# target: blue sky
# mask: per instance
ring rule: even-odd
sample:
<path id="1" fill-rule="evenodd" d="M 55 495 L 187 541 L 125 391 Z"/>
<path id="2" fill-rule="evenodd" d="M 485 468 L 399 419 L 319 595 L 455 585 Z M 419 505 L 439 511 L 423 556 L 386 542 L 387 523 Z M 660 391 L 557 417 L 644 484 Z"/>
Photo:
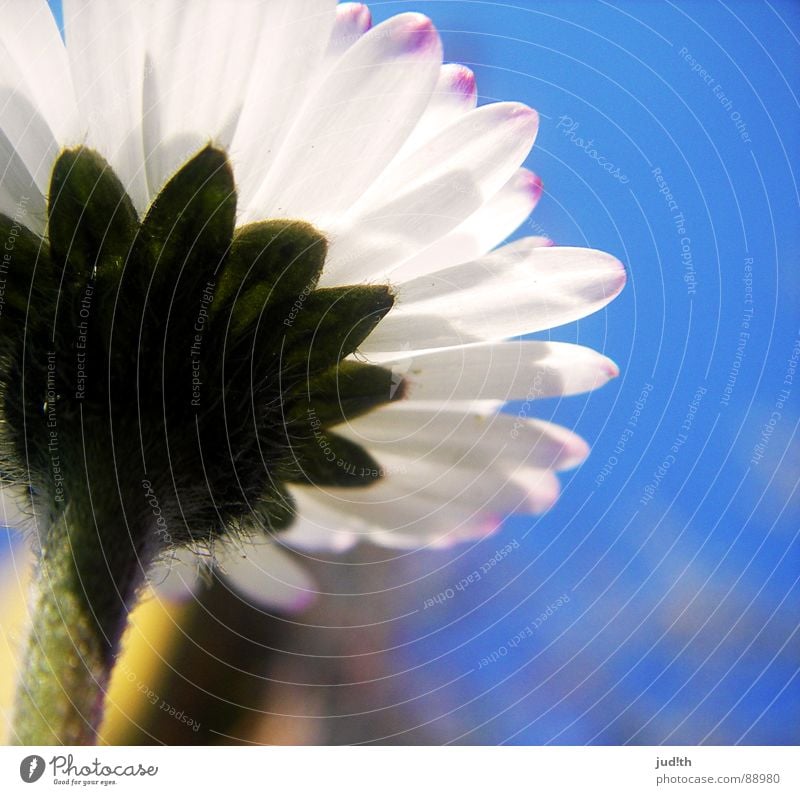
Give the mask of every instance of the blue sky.
<path id="1" fill-rule="evenodd" d="M 592 246 L 612 252 L 626 263 L 630 281 L 623 295 L 598 316 L 550 332 L 553 339 L 578 341 L 601 349 L 621 365 L 620 379 L 591 396 L 541 404 L 541 414 L 576 429 L 594 444 L 591 459 L 567 478 L 560 504 L 543 518 L 509 521 L 502 535 L 457 558 L 442 581 L 455 585 L 513 538 L 522 545 L 480 581 L 425 615 L 425 625 L 407 628 L 409 656 L 434 688 L 469 670 L 444 700 L 471 730 L 447 737 L 467 742 L 556 743 L 797 743 L 800 684 L 797 680 L 800 554 L 797 505 L 800 374 L 792 373 L 800 332 L 797 267 L 800 250 L 798 175 L 800 5 L 786 2 L 708 2 L 385 3 L 373 8 L 379 18 L 413 7 L 429 14 L 443 31 L 446 57 L 474 67 L 482 101 L 521 99 L 542 115 L 541 131 L 528 165 L 544 178 L 546 195 L 521 234 L 547 234 L 561 244 Z M 571 599 L 515 645 L 511 642 L 565 593 Z"/>
<path id="2" fill-rule="evenodd" d="M 521 2 L 513 4 L 445 0 L 371 4 L 376 20 L 412 8 L 429 14 L 442 32 L 447 60 L 466 63 L 476 71 L 481 101 L 521 100 L 541 112 L 541 131 L 528 165 L 543 177 L 546 193 L 533 218 L 518 234 L 546 234 L 560 244 L 597 247 L 616 254 L 628 267 L 629 285 L 605 312 L 549 333 L 555 339 L 580 342 L 602 350 L 620 365 L 621 378 L 593 395 L 540 403 L 540 415 L 575 429 L 593 444 L 592 456 L 582 468 L 566 475 L 561 502 L 543 518 L 510 520 L 499 536 L 447 556 L 413 556 L 402 564 L 409 580 L 397 590 L 407 602 L 452 588 L 511 542 L 518 544 L 482 577 L 436 606 L 396 623 L 397 672 L 414 668 L 414 676 L 398 674 L 433 736 L 444 742 L 568 743 L 797 743 L 800 683 L 797 678 L 800 556 L 797 512 L 800 324 L 797 267 L 800 250 L 798 163 L 800 7 L 797 3 L 755 0 L 732 2 Z"/>

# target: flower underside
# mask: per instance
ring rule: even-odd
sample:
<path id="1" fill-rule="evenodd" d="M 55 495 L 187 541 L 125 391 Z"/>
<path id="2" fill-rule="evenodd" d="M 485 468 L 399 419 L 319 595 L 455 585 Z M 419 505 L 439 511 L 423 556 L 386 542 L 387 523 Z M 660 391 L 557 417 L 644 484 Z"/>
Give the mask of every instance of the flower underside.
<path id="1" fill-rule="evenodd" d="M 273 219 L 236 228 L 236 191 L 231 167 L 224 152 L 208 146 L 187 162 L 164 187 L 141 222 L 119 179 L 99 154 L 85 147 L 62 152 L 55 165 L 50 188 L 46 241 L 7 217 L 0 217 L 5 285 L 0 298 L 0 382 L 2 397 L 0 469 L 6 483 L 28 488 L 32 499 L 56 514 L 77 494 L 102 507 L 105 491 L 117 491 L 109 505 L 140 514 L 152 511 L 141 493 L 146 482 L 168 522 L 167 543 L 209 542 L 230 528 L 255 525 L 272 532 L 289 525 L 295 512 L 284 483 L 308 483 L 326 486 L 362 486 L 381 476 L 377 463 L 361 448 L 327 429 L 403 395 L 390 370 L 347 359 L 394 305 L 388 286 L 317 287 L 327 252 L 326 238 L 308 223 Z"/>

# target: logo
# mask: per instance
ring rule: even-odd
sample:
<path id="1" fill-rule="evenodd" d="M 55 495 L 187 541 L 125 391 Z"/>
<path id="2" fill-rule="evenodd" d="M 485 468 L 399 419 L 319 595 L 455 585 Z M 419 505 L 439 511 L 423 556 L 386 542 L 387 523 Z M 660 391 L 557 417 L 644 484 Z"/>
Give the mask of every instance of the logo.
<path id="1" fill-rule="evenodd" d="M 27 783 L 32 783 L 38 781 L 45 769 L 45 761 L 41 756 L 35 755 L 31 755 L 24 758 L 20 765 L 20 775 L 23 781 Z"/>

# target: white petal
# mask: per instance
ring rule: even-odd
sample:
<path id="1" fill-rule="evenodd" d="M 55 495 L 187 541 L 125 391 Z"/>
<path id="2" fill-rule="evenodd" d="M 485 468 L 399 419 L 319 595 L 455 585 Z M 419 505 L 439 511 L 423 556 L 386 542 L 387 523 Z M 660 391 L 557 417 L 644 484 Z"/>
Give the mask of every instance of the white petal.
<path id="1" fill-rule="evenodd" d="M 15 132 L 20 131 L 24 137 L 27 128 L 32 133 L 26 143 L 37 142 L 42 145 L 43 152 L 46 150 L 44 130 L 37 112 L 26 103 L 24 97 L 13 95 L 5 98 L 4 114 L 13 115 L 21 125 L 22 130 L 14 129 L 14 125 L 9 125 L 9 134 L 0 128 L 0 212 L 40 235 L 44 235 L 46 224 L 46 201 L 45 194 L 37 183 L 41 181 L 34 174 L 34 167 L 29 168 L 22 155 L 30 150 L 25 146 L 18 150 L 14 144 Z M 46 162 L 43 154 L 41 162 Z M 31 159 L 37 159 L 35 153 Z"/>
<path id="2" fill-rule="evenodd" d="M 266 19 L 254 58 L 251 77 L 230 151 L 236 174 L 239 208 L 241 216 L 256 221 L 267 217 L 251 204 L 283 144 L 301 106 L 320 81 L 320 71 L 335 19 L 336 0 L 271 0 L 265 5 Z"/>
<path id="3" fill-rule="evenodd" d="M 581 318 L 602 308 L 618 295 L 626 282 L 625 268 L 613 256 L 597 250 L 567 247 L 541 247 L 538 240 L 522 239 L 506 246 L 480 260 L 455 266 L 398 285 L 395 307 L 361 346 L 362 352 L 444 347 L 472 341 L 503 339 L 555 327 Z"/>
<path id="4" fill-rule="evenodd" d="M 126 0 L 105 0 L 101 4 L 89 0 L 64 0 L 63 6 L 66 41 L 81 117 L 88 122 L 89 131 L 86 143 L 103 154 L 119 177 L 140 213 L 144 212 L 149 202 L 142 136 L 142 97 L 145 68 L 145 36 L 131 3 Z"/>
<path id="5" fill-rule="evenodd" d="M 6 0 L 0 7 L 0 43 L 4 51 L 3 72 L 9 68 L 6 57 L 24 74 L 27 86 L 26 96 L 42 115 L 56 138 L 63 146 L 79 142 L 83 125 L 79 123 L 67 53 L 53 16 L 45 0 Z"/>
<path id="6" fill-rule="evenodd" d="M 365 279 L 384 278 L 403 262 L 461 224 L 499 190 L 516 171 L 532 146 L 538 126 L 538 115 L 520 103 L 494 103 L 464 114 L 432 140 L 406 158 L 395 162 L 355 206 L 337 228 L 326 265 L 325 284 L 344 283 Z M 393 236 L 386 235 L 385 230 L 393 227 Z"/>
<path id="7" fill-rule="evenodd" d="M 136 6 L 148 33 L 143 102 L 144 122 L 143 135 L 149 190 L 154 196 L 171 174 L 191 155 L 210 141 L 227 148 L 234 134 L 249 84 L 254 55 L 265 29 L 264 18 L 267 6 L 257 0 L 238 0 L 234 14 L 228 5 L 214 0 L 158 0 L 158 3 L 141 3 Z"/>
<path id="8" fill-rule="evenodd" d="M 482 515 L 471 516 L 451 505 L 446 507 L 431 505 L 428 499 L 411 496 L 404 501 L 402 513 L 392 509 L 377 510 L 373 507 L 369 520 L 364 514 L 364 506 L 357 502 L 350 502 L 329 496 L 312 487 L 295 487 L 294 491 L 304 493 L 303 504 L 313 505 L 316 512 L 327 516 L 330 522 L 349 529 L 349 534 L 360 541 L 367 541 L 392 547 L 413 548 L 429 542 L 434 546 L 445 546 L 460 539 L 478 538 L 492 534 L 499 526 L 501 517 Z M 303 549 L 315 549 L 315 542 L 310 540 L 303 544 Z M 328 550 L 325 545 L 319 549 Z M 299 545 L 296 538 L 294 544 Z"/>
<path id="9" fill-rule="evenodd" d="M 387 279 L 395 264 L 413 255 L 451 230 L 479 208 L 483 201 L 480 189 L 466 170 L 433 177 L 426 184 L 411 186 L 389 202 L 350 222 L 345 229 L 340 228 L 331 241 L 324 271 L 320 280 L 321 286 L 333 286 L 378 279 Z"/>
<path id="10" fill-rule="evenodd" d="M 321 550 L 341 552 L 351 548 L 358 540 L 353 531 L 352 521 L 343 524 L 318 504 L 312 497 L 313 490 L 290 484 L 287 487 L 295 502 L 297 509 L 297 517 L 290 527 L 281 533 L 280 542 L 302 550 Z"/>
<path id="11" fill-rule="evenodd" d="M 473 467 L 501 465 L 509 472 L 519 466 L 537 468 L 569 469 L 581 463 L 589 453 L 588 445 L 583 439 L 563 427 L 551 423 L 500 413 L 491 415 L 445 407 L 437 411 L 417 408 L 415 403 L 401 401 L 337 427 L 335 432 L 367 448 L 378 457 L 384 452 L 435 461 L 449 465 L 460 465 Z"/>
<path id="12" fill-rule="evenodd" d="M 238 592 L 256 604 L 296 611 L 301 611 L 315 599 L 316 587 L 311 577 L 294 556 L 272 541 L 260 541 L 240 545 L 232 541 L 221 544 L 214 550 L 217 563 Z"/>
<path id="13" fill-rule="evenodd" d="M 17 0 L 0 6 L 0 165 L 0 212 L 11 217 L 39 234 L 44 234 L 46 223 L 46 198 L 53 163 L 62 144 L 78 140 L 77 116 L 65 51 L 49 9 L 45 3 L 38 0 L 23 3 Z"/>
<path id="14" fill-rule="evenodd" d="M 0 62 L 3 66 L 0 76 L 0 128 L 9 146 L 15 150 L 35 184 L 38 192 L 46 196 L 53 163 L 60 147 L 48 123 L 46 115 L 38 108 L 29 92 L 26 79 L 11 59 L 4 45 L 0 41 Z"/>
<path id="15" fill-rule="evenodd" d="M 502 527 L 503 516 L 483 514 L 470 517 L 447 517 L 443 508 L 436 515 L 437 523 L 432 523 L 428 517 L 418 522 L 410 522 L 402 528 L 387 529 L 376 526 L 370 533 L 368 539 L 373 544 L 394 549 L 442 549 L 466 542 L 481 540 L 495 534 Z"/>
<path id="16" fill-rule="evenodd" d="M 404 262 L 393 273 L 393 279 L 405 280 L 481 257 L 505 240 L 526 220 L 540 199 L 542 191 L 542 184 L 540 178 L 526 169 L 519 169 L 503 188 L 458 226 L 426 248 Z M 542 246 L 551 243 L 544 238 L 536 238 Z"/>
<path id="17" fill-rule="evenodd" d="M 360 539 L 392 547 L 413 548 L 425 545 L 437 547 L 450 545 L 464 540 L 481 538 L 496 532 L 505 515 L 512 511 L 546 510 L 557 497 L 559 485 L 556 476 L 550 471 L 529 471 L 512 476 L 498 474 L 489 481 L 485 473 L 455 468 L 450 472 L 430 479 L 436 484 L 428 489 L 421 482 L 407 483 L 406 473 L 389 474 L 384 481 L 364 490 L 338 489 L 321 490 L 308 487 L 299 487 L 308 492 L 307 501 L 312 501 L 335 522 L 351 527 L 354 534 Z"/>
<path id="18" fill-rule="evenodd" d="M 455 508 L 463 519 L 478 514 L 539 513 L 551 506 L 558 492 L 558 480 L 551 471 L 522 466 L 517 460 L 478 461 L 477 466 L 415 457 L 406 457 L 397 452 L 377 451 L 370 449 L 384 473 L 383 479 L 365 488 L 337 488 L 319 489 L 320 494 L 337 501 L 344 509 L 355 511 L 364 521 L 385 525 L 386 517 L 399 525 L 401 516 L 415 522 L 421 520 L 417 512 L 421 503 L 427 503 L 427 511 L 434 513 L 442 509 Z M 408 507 L 413 498 L 413 507 Z"/>
<path id="19" fill-rule="evenodd" d="M 366 4 L 351 2 L 337 4 L 336 11 L 336 17 L 325 57 L 327 61 L 333 62 L 337 59 L 370 29 L 372 21 L 371 13 Z"/>
<path id="20" fill-rule="evenodd" d="M 576 394 L 596 389 L 618 374 L 618 368 L 611 360 L 589 348 L 567 343 L 528 341 L 505 342 L 449 348 L 427 352 L 410 352 L 403 354 L 372 354 L 371 358 L 391 367 L 394 373 L 405 378 L 408 384 L 408 399 L 413 400 L 430 400 L 453 401 L 482 399 L 523 400 Z"/>
<path id="21" fill-rule="evenodd" d="M 458 421 L 488 420 L 452 411 L 443 421 L 431 411 L 419 412 L 411 408 L 375 412 L 371 427 L 366 420 L 361 426 L 376 433 L 385 443 L 375 444 L 365 440 L 366 432 L 360 438 L 379 463 L 385 478 L 366 488 L 338 488 L 292 487 L 301 516 L 308 513 L 324 517 L 324 522 L 353 537 L 395 547 L 444 546 L 462 540 L 480 538 L 495 531 L 505 515 L 516 512 L 539 513 L 551 507 L 559 492 L 559 481 L 551 471 L 530 466 L 525 447 L 526 441 L 539 446 L 542 453 L 549 445 L 554 463 L 576 464 L 586 453 L 585 443 L 564 429 L 544 423 L 520 422 L 521 432 L 506 449 L 496 431 L 509 431 L 513 418 L 507 415 L 498 420 L 499 428 L 489 427 L 485 435 L 477 436 L 473 427 L 472 439 L 455 440 L 463 429 Z M 304 538 L 304 526 L 297 527 L 293 543 L 306 549 L 331 548 L 323 534 L 311 532 Z M 440 425 L 423 440 L 418 424 L 425 418 Z M 404 444 L 414 432 L 420 454 Z M 393 428 L 398 428 L 397 435 L 403 437 L 402 426 L 410 432 L 400 441 L 390 439 Z M 453 438 L 442 437 L 445 424 L 450 426 Z M 352 426 L 344 435 L 360 441 Z"/>
<path id="22" fill-rule="evenodd" d="M 458 64 L 445 64 L 441 68 L 437 84 L 426 108 L 413 132 L 397 157 L 401 159 L 428 141 L 463 114 L 475 108 L 477 101 L 477 89 L 473 72 L 465 66 Z"/>
<path id="23" fill-rule="evenodd" d="M 374 204 L 382 204 L 385 196 L 407 188 L 428 183 L 431 179 L 453 172 L 465 171 L 472 174 L 485 199 L 490 198 L 510 179 L 530 151 L 538 130 L 538 114 L 526 105 L 514 102 L 501 102 L 482 106 L 459 116 L 432 139 L 406 157 L 395 160 L 357 204 L 358 209 Z"/>
<path id="24" fill-rule="evenodd" d="M 248 213 L 250 220 L 259 217 L 301 217 L 317 223 L 326 216 L 350 206 L 392 158 L 415 125 L 433 90 L 441 61 L 441 42 L 430 20 L 419 14 L 408 13 L 393 17 L 369 31 L 345 52 L 308 101 L 285 139 L 274 165 Z"/>

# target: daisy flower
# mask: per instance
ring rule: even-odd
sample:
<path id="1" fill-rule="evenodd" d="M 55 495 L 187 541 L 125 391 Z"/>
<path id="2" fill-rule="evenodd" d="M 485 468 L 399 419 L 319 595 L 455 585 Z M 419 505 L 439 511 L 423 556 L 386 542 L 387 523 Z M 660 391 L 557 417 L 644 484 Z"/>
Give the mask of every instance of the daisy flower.
<path id="1" fill-rule="evenodd" d="M 443 63 L 441 40 L 429 18 L 403 13 L 373 27 L 365 5 L 327 0 L 192 0 L 64 0 L 64 38 L 43 0 L 6 0 L 0 8 L 0 232 L 4 243 L 0 305 L 0 465 L 6 492 L 27 515 L 38 557 L 33 626 L 20 702 L 19 738 L 27 742 L 91 740 L 102 710 L 102 694 L 128 613 L 147 574 L 166 587 L 193 586 L 201 568 L 218 568 L 247 596 L 284 606 L 301 604 L 314 588 L 288 550 L 341 550 L 362 539 L 394 547 L 440 546 L 492 533 L 507 513 L 545 511 L 558 496 L 557 471 L 580 463 L 587 445 L 564 427 L 499 411 L 505 401 L 578 394 L 599 387 L 618 372 L 609 358 L 576 344 L 512 339 L 573 321 L 605 306 L 625 284 L 625 269 L 610 255 L 530 237 L 500 245 L 529 215 L 542 192 L 539 179 L 521 166 L 535 140 L 539 119 L 533 110 L 516 102 L 477 103 L 475 79 L 464 66 Z"/>

